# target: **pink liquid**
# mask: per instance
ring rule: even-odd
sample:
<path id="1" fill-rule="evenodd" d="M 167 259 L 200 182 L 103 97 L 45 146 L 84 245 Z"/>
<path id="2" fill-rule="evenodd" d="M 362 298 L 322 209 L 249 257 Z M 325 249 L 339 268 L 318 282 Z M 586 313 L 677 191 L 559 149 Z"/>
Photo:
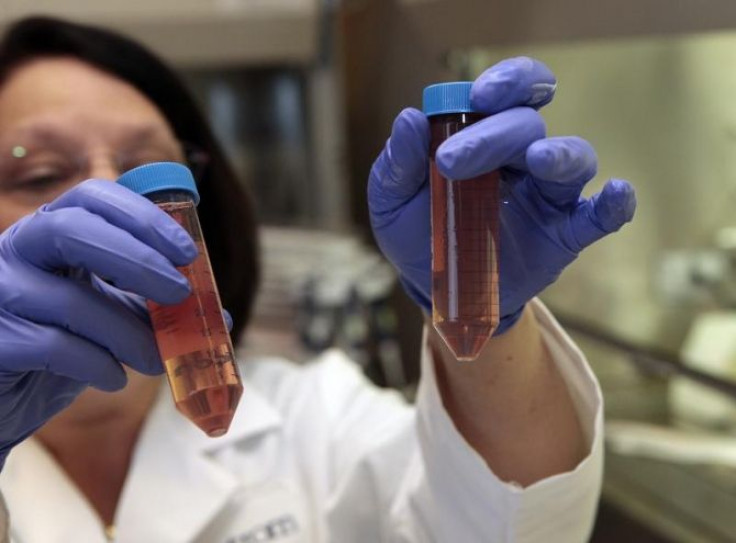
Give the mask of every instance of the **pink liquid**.
<path id="1" fill-rule="evenodd" d="M 432 276 L 433 324 L 453 354 L 460 360 L 475 360 L 499 323 L 498 249 L 499 233 L 499 196 L 500 174 L 496 171 L 473 179 L 457 181 L 448 180 L 440 174 L 433 160 L 430 160 L 430 169 L 432 209 L 432 237 L 433 243 Z"/>
<path id="2" fill-rule="evenodd" d="M 224 435 L 228 430 L 243 389 L 235 361 L 233 348 L 222 313 L 222 308 L 194 205 L 190 203 L 158 204 L 190 232 L 199 249 L 199 255 L 192 264 L 177 269 L 188 278 L 193 293 L 180 304 L 173 306 L 162 306 L 150 301 L 148 305 L 160 355 L 163 361 L 177 409 L 212 438 Z"/>

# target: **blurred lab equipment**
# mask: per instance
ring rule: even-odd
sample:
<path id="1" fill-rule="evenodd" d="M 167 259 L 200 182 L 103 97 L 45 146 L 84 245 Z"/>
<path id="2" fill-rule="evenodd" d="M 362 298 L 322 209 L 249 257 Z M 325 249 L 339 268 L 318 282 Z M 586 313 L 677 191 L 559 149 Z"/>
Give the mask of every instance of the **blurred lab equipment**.
<path id="1" fill-rule="evenodd" d="M 220 437 L 227 432 L 242 394 L 243 388 L 234 356 L 234 351 L 223 315 L 223 310 L 196 209 L 199 196 L 193 176 L 187 167 L 178 163 L 165 162 L 143 165 L 124 173 L 118 180 L 118 184 L 147 197 L 168 214 L 189 233 L 197 247 L 198 255 L 192 263 L 178 268 L 189 282 L 191 293 L 185 300 L 175 305 L 162 305 L 152 301 L 147 302 L 158 347 L 177 409 L 210 437 Z"/>
<path id="2" fill-rule="evenodd" d="M 683 363 L 708 374 L 736 383 L 736 311 L 708 311 L 697 316 L 691 326 L 681 350 Z M 669 398 L 672 416 L 682 425 L 723 430 L 732 432 L 732 437 L 736 442 L 736 402 L 731 398 L 715 395 L 707 387 L 683 378 L 677 378 L 670 383 Z"/>
<path id="3" fill-rule="evenodd" d="M 657 271 L 656 292 L 663 302 L 680 310 L 697 309 L 680 350 L 683 363 L 690 367 L 725 380 L 736 382 L 736 228 L 725 227 L 716 231 L 711 248 L 680 249 L 663 252 Z M 680 424 L 698 427 L 736 431 L 736 404 L 730 398 L 712 394 L 708 388 L 684 378 L 675 378 L 669 386 L 669 395 L 672 414 Z"/>
<path id="4" fill-rule="evenodd" d="M 672 397 L 669 387 L 682 380 L 699 386 L 703 393 L 736 404 L 736 382 L 689 365 L 677 354 L 651 345 L 641 344 L 619 336 L 591 322 L 557 309 L 556 314 L 565 328 L 589 355 L 593 369 L 599 377 L 606 400 L 607 449 L 602 508 L 597 529 L 591 541 L 618 541 L 606 534 L 626 533 L 620 523 L 626 521 L 633 536 L 625 540 L 638 542 L 723 543 L 732 542 L 736 527 L 733 511 L 736 506 L 736 448 L 736 435 L 723 426 L 699 425 L 691 416 L 687 421 L 672 415 Z"/>
<path id="5" fill-rule="evenodd" d="M 614 453 L 625 455 L 635 455 L 673 462 L 691 464 L 717 464 L 736 469 L 736 440 L 733 436 L 720 433 L 681 429 L 660 425 L 614 419 L 607 422 L 606 429 L 606 441 Z"/>
<path id="6" fill-rule="evenodd" d="M 469 179 L 453 180 L 441 175 L 435 161 L 436 149 L 454 134 L 486 117 L 472 107 L 470 97 L 472 82 L 437 83 L 424 89 L 423 110 L 430 120 L 430 142 L 429 146 L 432 220 L 432 320 L 434 326 L 458 360 L 474 360 L 499 324 L 499 223 L 500 173 L 497 169 Z"/>
<path id="7" fill-rule="evenodd" d="M 392 301 L 396 280 L 394 271 L 377 252 L 361 242 L 357 236 L 332 232 L 281 227 L 263 227 L 261 231 L 264 279 L 254 312 L 254 321 L 243 345 L 247 354 L 265 353 L 289 356 L 292 360 L 305 361 L 324 349 L 338 347 L 347 352 L 376 383 L 401 389 L 408 385 L 398 341 L 398 325 Z"/>

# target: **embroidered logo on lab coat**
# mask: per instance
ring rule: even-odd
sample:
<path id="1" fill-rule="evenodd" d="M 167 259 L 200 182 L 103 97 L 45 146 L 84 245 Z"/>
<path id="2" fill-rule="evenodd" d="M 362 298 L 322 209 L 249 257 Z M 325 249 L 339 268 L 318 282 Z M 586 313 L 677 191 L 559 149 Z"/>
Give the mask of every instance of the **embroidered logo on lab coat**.
<path id="1" fill-rule="evenodd" d="M 244 533 L 234 537 L 228 538 L 224 543 L 260 543 L 274 541 L 296 534 L 299 529 L 296 519 L 291 515 L 285 515 L 258 526 Z"/>

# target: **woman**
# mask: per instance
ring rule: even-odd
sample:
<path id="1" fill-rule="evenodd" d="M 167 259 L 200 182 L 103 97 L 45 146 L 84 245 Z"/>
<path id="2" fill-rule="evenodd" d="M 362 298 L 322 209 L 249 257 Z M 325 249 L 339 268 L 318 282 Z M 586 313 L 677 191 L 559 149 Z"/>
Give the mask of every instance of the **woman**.
<path id="1" fill-rule="evenodd" d="M 502 220 L 510 243 L 502 243 L 501 330 L 472 365 L 457 363 L 429 327 L 422 357 L 422 381 L 416 408 L 406 406 L 395 394 L 374 389 L 339 352 L 330 352 L 302 369 L 277 360 L 248 360 L 242 367 L 246 391 L 228 435 L 212 441 L 178 415 L 160 377 L 161 365 L 140 297 L 173 304 L 188 296 L 188 284 L 174 267 L 190 262 L 195 254 L 190 238 L 151 203 L 111 182 L 128 168 L 155 160 L 186 160 L 186 142 L 202 149 L 211 158 L 200 181 L 200 214 L 225 305 L 233 314 L 235 341 L 247 321 L 258 276 L 253 210 L 199 114 L 174 74 L 140 46 L 102 30 L 49 19 L 30 19 L 12 26 L 0 48 L 0 320 L 0 449 L 7 458 L 0 482 L 10 512 L 12 541 L 121 541 L 577 541 L 589 535 L 601 480 L 601 405 L 599 389 L 582 356 L 537 301 L 530 302 L 584 247 L 631 220 L 635 203 L 630 185 L 615 180 L 590 200 L 579 198 L 583 186 L 596 172 L 593 148 L 578 138 L 545 138 L 545 125 L 535 110 L 551 100 L 555 86 L 551 72 L 531 59 L 513 59 L 493 67 L 474 83 L 474 105 L 494 116 L 448 141 L 436 157 L 442 171 L 457 179 L 504 166 L 508 192 Z M 429 212 L 426 181 L 427 120 L 411 108 L 398 117 L 387 145 L 371 172 L 368 185 L 372 224 L 379 246 L 396 267 L 410 296 L 426 311 L 429 307 Z"/>

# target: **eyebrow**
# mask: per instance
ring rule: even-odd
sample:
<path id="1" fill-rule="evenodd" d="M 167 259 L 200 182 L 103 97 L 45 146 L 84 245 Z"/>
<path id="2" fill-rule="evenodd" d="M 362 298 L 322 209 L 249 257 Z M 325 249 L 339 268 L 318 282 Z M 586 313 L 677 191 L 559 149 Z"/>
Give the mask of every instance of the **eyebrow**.
<path id="1" fill-rule="evenodd" d="M 0 141 L 14 144 L 15 140 L 33 139 L 43 144 L 59 145 L 68 146 L 78 142 L 80 138 L 73 134 L 68 132 L 63 133 L 53 126 L 44 124 L 37 124 L 25 127 L 0 135 Z"/>
<path id="2" fill-rule="evenodd" d="M 6 134 L 0 134 L 0 140 L 11 141 L 15 138 L 33 138 L 46 145 L 54 145 L 67 146 L 81 143 L 84 139 L 84 134 L 64 126 L 57 122 L 37 121 L 29 125 L 20 127 Z M 164 139 L 168 140 L 173 138 L 175 142 L 177 138 L 154 123 L 146 125 L 132 125 L 117 127 L 115 136 L 121 145 L 127 145 L 151 142 Z"/>

